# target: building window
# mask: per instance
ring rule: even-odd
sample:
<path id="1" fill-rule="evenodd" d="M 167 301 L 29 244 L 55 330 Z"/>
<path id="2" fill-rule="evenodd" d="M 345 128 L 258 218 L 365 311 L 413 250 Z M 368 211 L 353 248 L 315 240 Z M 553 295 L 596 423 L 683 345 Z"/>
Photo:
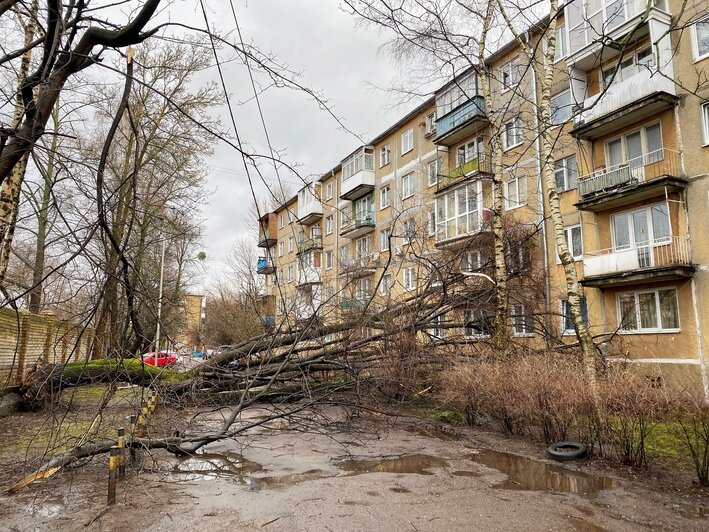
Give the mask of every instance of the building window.
<path id="1" fill-rule="evenodd" d="M 351 220 L 351 208 L 348 204 L 348 206 L 343 207 L 341 211 L 340 212 L 341 221 L 340 222 L 340 227 L 343 227 L 348 226 Z"/>
<path id="2" fill-rule="evenodd" d="M 380 209 L 382 209 L 390 206 L 390 188 L 388 185 L 380 188 Z"/>
<path id="3" fill-rule="evenodd" d="M 479 250 L 474 250 L 472 251 L 464 252 L 460 258 L 460 267 L 461 271 L 468 272 L 479 270 L 481 269 L 483 265 L 482 252 Z"/>
<path id="4" fill-rule="evenodd" d="M 655 64 L 655 59 L 651 46 L 626 54 L 621 62 L 603 70 L 602 75 L 602 85 L 605 90 L 613 83 L 618 83 L 627 80 L 640 73 L 654 70 Z"/>
<path id="5" fill-rule="evenodd" d="M 703 145 L 708 147 L 709 143 L 709 102 L 702 104 L 701 110 L 703 126 Z"/>
<path id="6" fill-rule="evenodd" d="M 575 155 L 555 161 L 555 178 L 557 191 L 560 192 L 577 188 L 578 184 L 578 169 Z"/>
<path id="7" fill-rule="evenodd" d="M 374 158 L 373 149 L 365 147 L 357 151 L 342 162 L 342 181 L 344 182 L 361 171 L 372 170 L 374 169 Z"/>
<path id="8" fill-rule="evenodd" d="M 387 228 L 380 232 L 381 243 L 380 247 L 381 251 L 387 251 L 390 249 L 390 245 L 391 229 Z"/>
<path id="9" fill-rule="evenodd" d="M 333 254 L 332 250 L 328 250 L 325 254 L 325 261 L 326 269 L 332 269 L 333 265 Z"/>
<path id="10" fill-rule="evenodd" d="M 402 155 L 403 155 L 413 150 L 413 127 L 401 134 L 401 141 Z"/>
<path id="11" fill-rule="evenodd" d="M 565 57 L 568 53 L 568 38 L 565 26 L 563 24 L 556 27 L 555 33 L 556 39 L 556 45 L 555 49 L 554 60 L 557 61 Z"/>
<path id="12" fill-rule="evenodd" d="M 367 235 L 355 240 L 355 246 L 356 254 L 357 258 L 362 258 L 369 257 L 371 253 L 371 235 Z"/>
<path id="13" fill-rule="evenodd" d="M 446 315 L 445 314 L 434 317 L 431 323 L 434 327 L 428 330 L 429 335 L 435 338 L 444 338 L 447 334 L 447 328 L 445 327 L 446 319 Z"/>
<path id="14" fill-rule="evenodd" d="M 520 82 L 521 76 L 519 65 L 517 64 L 517 60 L 516 58 L 501 66 L 501 80 L 503 92 L 513 88 Z"/>
<path id="15" fill-rule="evenodd" d="M 465 314 L 465 336 L 471 338 L 475 338 L 479 339 L 484 338 L 489 338 L 493 330 L 493 318 L 491 313 L 482 309 L 476 309 L 472 310 L 468 309 Z"/>
<path id="16" fill-rule="evenodd" d="M 562 325 L 562 334 L 575 334 L 575 327 L 572 319 L 570 306 L 568 300 L 562 298 L 561 303 Z M 581 312 L 584 324 L 588 325 L 588 313 L 586 300 L 583 296 L 580 300 Z"/>
<path id="17" fill-rule="evenodd" d="M 523 138 L 522 134 L 521 121 L 519 115 L 513 119 L 507 122 L 503 126 L 502 141 L 504 150 L 509 149 L 521 144 Z"/>
<path id="18" fill-rule="evenodd" d="M 388 144 L 384 144 L 380 149 L 380 167 L 382 167 L 390 163 L 390 145 Z"/>
<path id="19" fill-rule="evenodd" d="M 574 225 L 564 229 L 567 245 L 570 252 L 574 260 L 581 260 L 583 256 L 583 246 L 581 225 Z M 560 262 L 559 258 L 558 262 Z"/>
<path id="20" fill-rule="evenodd" d="M 281 257 L 284 255 L 284 242 L 282 241 L 281 240 L 278 244 L 278 256 Z"/>
<path id="21" fill-rule="evenodd" d="M 534 325 L 532 316 L 527 315 L 525 305 L 521 304 L 512 304 L 510 307 L 510 315 L 512 331 L 515 336 L 526 336 L 534 334 Z"/>
<path id="22" fill-rule="evenodd" d="M 436 130 L 435 113 L 431 113 L 427 115 L 426 120 L 426 136 L 430 135 L 435 134 Z"/>
<path id="23" fill-rule="evenodd" d="M 644 332 L 675 331 L 679 330 L 679 317 L 676 293 L 674 288 L 647 291 L 625 292 L 617 294 L 620 330 L 631 332 Z"/>
<path id="24" fill-rule="evenodd" d="M 289 253 L 293 252 L 294 248 L 294 238 L 291 236 L 289 236 L 288 239 L 288 251 Z"/>
<path id="25" fill-rule="evenodd" d="M 326 232 L 327 235 L 332 234 L 334 230 L 334 220 L 333 215 L 329 215 L 325 220 Z"/>
<path id="26" fill-rule="evenodd" d="M 478 136 L 477 139 L 472 139 L 458 146 L 456 152 L 456 163 L 459 168 L 468 161 L 472 161 L 479 158 L 482 160 L 485 154 L 484 149 L 484 141 L 482 136 Z"/>
<path id="27" fill-rule="evenodd" d="M 349 258 L 349 247 L 348 245 L 344 245 L 340 247 L 340 261 L 343 263 L 347 263 Z"/>
<path id="28" fill-rule="evenodd" d="M 380 288 L 380 293 L 383 295 L 389 295 L 391 292 L 391 288 L 393 285 L 393 281 L 391 273 L 387 273 L 383 274 L 381 279 Z"/>
<path id="29" fill-rule="evenodd" d="M 431 210 L 430 210 L 428 214 L 429 214 L 428 221 L 428 236 L 434 236 L 436 233 L 436 215 L 435 208 Z"/>
<path id="30" fill-rule="evenodd" d="M 416 272 L 414 267 L 408 267 L 404 269 L 404 280 L 403 284 L 404 288 L 408 291 L 414 290 L 416 287 Z"/>
<path id="31" fill-rule="evenodd" d="M 405 199 L 414 195 L 414 173 L 409 173 L 401 178 L 401 189 L 402 199 Z"/>
<path id="32" fill-rule="evenodd" d="M 279 228 L 282 229 L 284 228 L 285 222 L 285 215 L 283 214 L 281 214 L 279 218 Z"/>
<path id="33" fill-rule="evenodd" d="M 436 198 L 436 241 L 441 241 L 465 235 L 480 230 L 480 208 L 481 204 L 480 195 L 481 185 L 479 181 L 450 191 Z"/>
<path id="34" fill-rule="evenodd" d="M 505 182 L 505 193 L 506 209 L 509 210 L 519 207 L 527 203 L 527 180 L 526 176 L 514 176 Z"/>
<path id="35" fill-rule="evenodd" d="M 655 257 L 654 246 L 666 244 L 671 241 L 671 230 L 667 204 L 662 202 L 634 210 L 618 213 L 611 216 L 611 224 L 613 248 L 613 252 L 635 249 L 637 254 L 637 264 L 639 268 L 647 268 L 655 265 Z"/>
<path id="36" fill-rule="evenodd" d="M 371 291 L 371 279 L 368 277 L 364 277 L 356 280 L 355 287 L 355 298 L 359 301 L 365 302 L 369 300 Z"/>
<path id="37" fill-rule="evenodd" d="M 559 125 L 565 123 L 571 118 L 572 110 L 572 106 L 571 91 L 568 89 L 552 97 L 550 101 L 551 121 L 552 125 Z"/>
<path id="38" fill-rule="evenodd" d="M 627 165 L 632 176 L 640 180 L 644 180 L 644 166 L 660 161 L 664 158 L 661 128 L 660 123 L 654 123 L 606 142 L 606 162 L 608 171 L 616 170 Z"/>
<path id="39" fill-rule="evenodd" d="M 404 229 L 404 237 L 405 243 L 410 244 L 415 240 L 416 234 L 416 227 L 414 219 L 410 219 L 405 221 L 403 225 Z"/>
<path id="40" fill-rule="evenodd" d="M 695 60 L 700 60 L 709 56 L 709 19 L 705 18 L 704 20 L 697 22 L 693 25 Z"/>
<path id="41" fill-rule="evenodd" d="M 326 200 L 330 200 L 333 199 L 334 193 L 334 184 L 332 181 L 326 184 Z"/>
<path id="42" fill-rule="evenodd" d="M 287 278 L 288 282 L 292 282 L 293 280 L 293 266 L 291 265 L 289 265 L 287 269 Z"/>
<path id="43" fill-rule="evenodd" d="M 432 186 L 438 183 L 438 176 L 442 161 L 441 158 L 438 158 L 428 163 L 428 186 Z"/>

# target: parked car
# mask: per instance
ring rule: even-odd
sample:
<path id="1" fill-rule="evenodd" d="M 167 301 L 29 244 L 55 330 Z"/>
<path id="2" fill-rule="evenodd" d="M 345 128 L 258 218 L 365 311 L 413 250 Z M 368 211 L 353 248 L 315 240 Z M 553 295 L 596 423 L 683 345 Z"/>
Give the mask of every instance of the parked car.
<path id="1" fill-rule="evenodd" d="M 160 351 L 157 355 L 157 359 L 156 361 L 156 353 L 152 352 L 146 353 L 142 355 L 143 363 L 149 365 L 160 367 L 166 367 L 175 365 L 177 362 L 177 357 L 175 353 L 171 351 Z"/>

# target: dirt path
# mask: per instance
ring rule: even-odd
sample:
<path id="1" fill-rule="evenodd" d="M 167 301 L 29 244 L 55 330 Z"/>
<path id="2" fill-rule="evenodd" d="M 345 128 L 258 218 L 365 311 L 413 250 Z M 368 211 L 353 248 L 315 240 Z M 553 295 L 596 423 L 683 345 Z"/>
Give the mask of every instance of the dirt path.
<path id="1" fill-rule="evenodd" d="M 336 426 L 325 434 L 301 433 L 279 421 L 253 432 L 248 438 L 209 446 L 201 456 L 179 460 L 162 453 L 143 458 L 143 472 L 131 471 L 128 479 L 119 486 L 119 503 L 93 523 L 105 504 L 105 464 L 99 461 L 65 473 L 14 496 L 0 496 L 0 530 L 194 530 L 213 532 L 224 530 L 312 531 L 375 530 L 397 531 L 498 530 L 707 530 L 709 522 L 696 503 L 684 504 L 672 494 L 653 491 L 631 481 L 561 467 L 545 460 L 489 450 L 489 446 L 499 447 L 500 437 L 464 431 L 460 439 L 427 423 L 399 422 L 391 425 L 379 417 Z"/>

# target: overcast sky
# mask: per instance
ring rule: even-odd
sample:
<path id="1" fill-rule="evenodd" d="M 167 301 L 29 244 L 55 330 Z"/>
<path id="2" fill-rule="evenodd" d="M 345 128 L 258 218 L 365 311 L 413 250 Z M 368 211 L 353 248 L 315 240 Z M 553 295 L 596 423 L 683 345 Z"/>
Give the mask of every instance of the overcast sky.
<path id="1" fill-rule="evenodd" d="M 338 0 L 250 0 L 234 0 L 244 41 L 254 43 L 263 52 L 271 52 L 279 62 L 302 74 L 300 80 L 304 85 L 322 91 L 335 114 L 342 119 L 350 130 L 361 135 L 365 141 L 371 139 L 416 105 L 413 101 L 401 106 L 388 91 L 374 89 L 371 84 L 387 89 L 399 78 L 399 69 L 380 47 L 388 37 L 372 28 L 361 26 L 355 18 L 340 9 Z M 260 99 L 272 145 L 287 162 L 298 164 L 301 176 L 325 173 L 360 144 L 356 137 L 340 128 L 339 124 L 307 95 L 290 89 L 268 89 Z M 222 262 L 235 239 L 251 234 L 244 222 L 251 202 L 251 194 L 239 154 L 229 146 L 218 144 L 208 162 L 211 170 L 207 180 L 208 202 L 203 211 L 205 222 L 204 248 L 208 257 L 204 265 L 207 285 L 224 273 Z M 235 107 L 236 122 L 242 139 L 258 152 L 267 153 L 267 147 L 255 104 L 251 101 Z M 234 62 L 224 65 L 226 86 L 233 103 L 248 101 L 252 94 L 246 71 Z M 210 21 L 223 32 L 234 31 L 233 18 L 227 2 L 210 0 Z M 280 174 L 295 192 L 299 186 L 292 176 Z M 225 107 L 221 114 L 222 123 L 231 130 L 229 117 Z M 264 171 L 275 184 L 275 171 L 264 164 Z M 257 196 L 266 196 L 263 185 L 257 187 Z M 196 20 L 201 19 L 201 12 L 195 12 Z M 214 70 L 211 77 L 218 79 Z"/>

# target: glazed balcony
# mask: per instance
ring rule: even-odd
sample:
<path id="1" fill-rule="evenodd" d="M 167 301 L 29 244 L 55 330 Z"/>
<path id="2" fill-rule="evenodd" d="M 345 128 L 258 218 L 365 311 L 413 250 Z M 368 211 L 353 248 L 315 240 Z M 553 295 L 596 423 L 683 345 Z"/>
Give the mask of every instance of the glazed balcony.
<path id="1" fill-rule="evenodd" d="M 435 144 L 450 146 L 469 136 L 483 125 L 487 124 L 486 108 L 483 96 L 477 95 L 467 101 L 436 120 L 436 136 L 434 140 Z"/>
<path id="2" fill-rule="evenodd" d="M 685 279 L 691 278 L 694 272 L 694 267 L 691 262 L 691 253 L 689 236 L 674 236 L 655 243 L 621 250 L 609 249 L 584 254 L 583 262 L 584 274 L 583 285 L 600 288 L 612 286 L 621 286 L 635 283 Z"/>
<path id="3" fill-rule="evenodd" d="M 320 220 L 323 214 L 323 207 L 320 198 L 320 184 L 315 185 L 311 184 L 300 190 L 298 194 L 298 205 L 297 212 L 298 222 L 304 225 L 310 225 Z"/>
<path id="4" fill-rule="evenodd" d="M 371 254 L 350 258 L 340 258 L 340 273 L 355 278 L 371 275 L 375 272 L 379 264 L 379 253 L 369 253 Z"/>
<path id="5" fill-rule="evenodd" d="M 315 284 L 322 282 L 321 275 L 321 268 L 312 264 L 300 264 L 298 267 L 297 278 L 297 282 L 296 286 L 301 286 Z"/>
<path id="6" fill-rule="evenodd" d="M 468 161 L 444 174 L 439 174 L 436 191 L 438 193 L 443 191 L 469 178 L 478 177 L 488 177 L 492 175 L 492 166 L 489 157 L 484 156 L 478 157 Z"/>
<path id="7" fill-rule="evenodd" d="M 580 200 L 576 205 L 580 210 L 600 211 L 628 204 L 655 196 L 660 191 L 676 191 L 686 189 L 686 181 L 680 177 L 682 175 L 680 153 L 670 149 L 660 149 L 611 167 L 580 177 L 578 184 Z"/>
<path id="8" fill-rule="evenodd" d="M 276 269 L 275 263 L 271 258 L 264 256 L 258 257 L 257 266 L 256 270 L 258 274 L 262 274 L 266 275 L 275 273 Z"/>
<path id="9" fill-rule="evenodd" d="M 357 238 L 366 234 L 374 230 L 375 226 L 375 218 L 374 209 L 367 211 L 356 213 L 354 217 L 349 219 L 342 226 L 340 230 L 340 236 L 348 238 Z"/>
<path id="10" fill-rule="evenodd" d="M 344 200 L 355 200 L 371 192 L 375 187 L 374 158 L 373 149 L 369 147 L 363 147 L 342 162 L 342 177 L 340 194 L 340 198 Z"/>
<path id="11" fill-rule="evenodd" d="M 572 132 L 573 136 L 589 139 L 600 137 L 644 118 L 658 113 L 675 105 L 678 100 L 673 80 L 649 69 L 643 69 L 628 79 L 621 81 L 614 81 L 605 92 L 586 98 L 583 103 L 582 109 L 574 119 L 574 128 Z"/>

